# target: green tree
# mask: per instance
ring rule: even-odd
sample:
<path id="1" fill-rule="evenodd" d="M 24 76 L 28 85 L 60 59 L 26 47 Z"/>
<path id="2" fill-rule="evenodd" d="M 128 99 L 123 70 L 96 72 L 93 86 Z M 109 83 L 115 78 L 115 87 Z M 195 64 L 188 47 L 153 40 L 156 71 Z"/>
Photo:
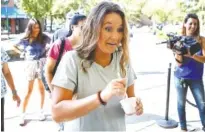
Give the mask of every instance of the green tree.
<path id="1" fill-rule="evenodd" d="M 148 0 L 112 0 L 114 1 L 118 3 L 119 3 L 119 5 L 124 9 L 124 13 L 125 12 L 127 17 L 130 24 L 134 24 L 140 21 L 140 18 L 143 14 L 142 10 L 146 4 Z"/>
<path id="2" fill-rule="evenodd" d="M 62 2 L 64 1 L 62 0 L 56 0 L 56 1 L 53 7 L 52 12 L 54 17 L 58 19 L 65 19 L 67 13 L 71 11 L 75 11 L 78 10 L 79 6 L 80 8 L 80 3 L 84 0 L 70 0 Z"/>
<path id="3" fill-rule="evenodd" d="M 44 17 L 47 18 L 49 17 L 50 19 L 50 31 L 52 31 L 53 18 L 53 14 L 52 11 L 53 5 L 55 1 L 56 0 L 47 0 L 47 3 L 44 5 L 45 11 Z"/>
<path id="4" fill-rule="evenodd" d="M 196 4 L 196 6 L 197 10 L 196 10 L 199 17 L 201 21 L 202 26 L 205 26 L 205 1 L 203 0 L 199 0 Z"/>
<path id="5" fill-rule="evenodd" d="M 205 1 L 203 0 L 193 0 L 184 2 L 183 0 L 182 0 L 177 3 L 178 11 L 182 13 L 180 13 L 181 16 L 180 17 L 182 21 L 184 17 L 187 13 L 196 13 L 199 17 L 199 18 L 201 21 L 202 27 L 205 23 Z"/>
<path id="6" fill-rule="evenodd" d="M 84 9 L 85 10 L 85 14 L 89 14 L 90 10 L 96 5 L 98 5 L 96 4 L 100 1 L 98 0 L 81 0 L 84 1 L 80 4 L 80 8 Z"/>
<path id="7" fill-rule="evenodd" d="M 55 18 L 57 18 L 64 19 L 66 14 L 67 13 L 71 11 L 72 12 L 73 10 L 73 12 L 77 11 L 81 9 L 84 10 L 85 14 L 87 15 L 90 11 L 99 1 L 100 0 L 71 0 L 62 2 L 62 0 L 58 0 L 54 5 L 54 7 L 52 10 L 53 13 Z M 127 16 L 130 23 L 135 23 L 139 21 L 140 20 L 140 16 L 144 13 L 141 12 L 142 9 L 145 5 L 148 0 L 137 0 L 139 1 L 133 0 L 112 0 L 120 4 L 123 8 Z"/>
<path id="8" fill-rule="evenodd" d="M 51 10 L 53 4 L 53 0 L 21 0 L 20 3 L 20 8 L 24 10 L 30 17 L 35 17 L 33 18 L 41 19 L 49 14 Z"/>

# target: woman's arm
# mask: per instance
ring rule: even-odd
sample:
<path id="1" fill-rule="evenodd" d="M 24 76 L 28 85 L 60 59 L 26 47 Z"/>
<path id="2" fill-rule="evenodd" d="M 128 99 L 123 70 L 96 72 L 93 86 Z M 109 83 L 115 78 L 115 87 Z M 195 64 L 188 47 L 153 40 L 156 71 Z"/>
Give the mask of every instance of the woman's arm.
<path id="1" fill-rule="evenodd" d="M 76 100 L 72 100 L 73 94 L 74 93 L 70 90 L 63 88 L 55 86 L 54 87 L 52 95 L 52 115 L 53 119 L 57 122 L 60 122 L 72 120 L 78 118 L 87 114 L 101 105 L 100 100 L 99 102 L 98 95 L 96 94 L 94 94 L 82 99 Z"/>
<path id="2" fill-rule="evenodd" d="M 174 54 L 175 60 L 178 66 L 181 66 L 183 63 L 183 56 L 182 55 Z"/>
<path id="3" fill-rule="evenodd" d="M 8 84 L 12 91 L 15 91 L 15 88 L 12 76 L 8 66 L 8 63 L 3 63 L 3 67 L 2 71 L 5 78 Z"/>
<path id="4" fill-rule="evenodd" d="M 53 91 L 53 89 L 51 85 L 51 82 L 53 78 L 53 71 L 55 67 L 56 63 L 58 59 L 61 45 L 60 42 L 55 42 L 57 43 L 53 43 L 49 50 L 47 59 L 46 64 L 45 72 L 46 80 L 48 84 L 50 90 Z"/>
<path id="5" fill-rule="evenodd" d="M 125 95 L 126 90 L 125 87 L 125 79 L 113 79 L 115 80 L 111 80 L 107 85 L 106 88 L 102 90 L 103 91 L 78 100 L 72 100 L 73 94 L 73 93 L 71 90 L 60 87 L 54 86 L 54 89 L 52 93 L 52 115 L 53 119 L 57 122 L 67 121 L 75 119 L 88 114 L 88 113 L 92 111 L 98 107 L 102 104 L 105 105 L 112 97 L 113 96 L 121 96 Z"/>
<path id="6" fill-rule="evenodd" d="M 183 55 L 185 56 L 193 59 L 199 62 L 204 63 L 205 63 L 205 38 L 203 37 L 200 38 L 202 39 L 201 42 L 202 52 L 202 56 L 195 54 L 191 56 L 189 52 L 187 55 Z"/>
<path id="7" fill-rule="evenodd" d="M 141 115 L 143 112 L 143 105 L 141 99 L 135 96 L 134 89 L 134 84 L 130 86 L 127 88 L 127 94 L 128 98 L 131 97 L 136 97 L 136 109 L 135 107 L 136 111 L 136 115 Z"/>
<path id="8" fill-rule="evenodd" d="M 51 82 L 53 78 L 53 71 L 56 64 L 56 60 L 52 59 L 54 58 L 48 57 L 46 62 L 45 73 L 46 80 L 48 84 L 50 90 L 53 91 L 53 89 L 51 83 Z"/>
<path id="9" fill-rule="evenodd" d="M 201 40 L 202 44 L 201 43 L 202 47 L 202 52 L 203 56 L 196 55 L 196 54 L 192 56 L 193 59 L 199 62 L 204 63 L 205 63 L 205 38 L 203 37 L 201 37 L 202 41 Z"/>
<path id="10" fill-rule="evenodd" d="M 192 56 L 193 59 L 199 62 L 204 63 L 205 63 L 205 54 L 203 52 L 203 56 L 195 55 Z"/>
<path id="11" fill-rule="evenodd" d="M 8 63 L 3 63 L 3 67 L 2 71 L 4 76 L 6 80 L 8 85 L 12 92 L 14 102 L 15 101 L 17 101 L 17 106 L 19 106 L 21 101 L 16 91 L 14 83 L 13 78 L 11 74 L 10 70 L 8 66 Z"/>
<path id="12" fill-rule="evenodd" d="M 130 97 L 135 97 L 134 88 L 134 84 L 130 86 L 127 88 L 127 96 Z"/>
<path id="13" fill-rule="evenodd" d="M 13 45 L 12 48 L 16 53 L 21 54 L 22 53 L 21 50 L 20 51 L 17 47 L 17 45 Z"/>

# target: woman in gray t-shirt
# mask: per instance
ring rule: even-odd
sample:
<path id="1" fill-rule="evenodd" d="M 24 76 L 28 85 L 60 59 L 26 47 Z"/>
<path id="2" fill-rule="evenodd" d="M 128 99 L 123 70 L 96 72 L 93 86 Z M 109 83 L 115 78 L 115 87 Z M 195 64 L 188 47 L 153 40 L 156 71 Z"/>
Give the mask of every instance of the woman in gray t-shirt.
<path id="1" fill-rule="evenodd" d="M 121 8 L 116 4 L 112 2 L 101 2 L 92 10 L 88 17 L 82 30 L 81 39 L 82 40 L 76 50 L 68 52 L 64 55 L 60 63 L 52 81 L 54 88 L 52 95 L 52 113 L 53 119 L 57 122 L 66 122 L 65 127 L 65 132 L 76 131 L 126 131 L 125 122 L 125 114 L 120 105 L 120 100 L 126 95 L 129 97 L 135 97 L 134 90 L 134 81 L 136 77 L 134 72 L 130 66 L 129 62 L 128 45 L 128 24 L 127 26 L 125 15 Z M 143 107 L 139 98 L 136 98 L 136 115 L 141 115 L 143 112 Z"/>

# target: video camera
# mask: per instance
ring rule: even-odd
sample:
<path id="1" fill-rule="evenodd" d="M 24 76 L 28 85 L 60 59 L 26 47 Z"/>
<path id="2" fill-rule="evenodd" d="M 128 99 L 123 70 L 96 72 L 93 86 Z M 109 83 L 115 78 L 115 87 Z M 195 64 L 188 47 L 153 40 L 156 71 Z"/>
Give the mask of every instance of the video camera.
<path id="1" fill-rule="evenodd" d="M 188 53 L 189 51 L 191 55 L 193 55 L 198 52 L 198 51 L 202 49 L 201 48 L 200 44 L 192 37 L 188 36 L 178 36 L 172 33 L 171 33 L 167 34 L 167 35 L 169 39 L 166 41 L 162 41 L 164 42 L 157 43 L 157 45 L 160 44 L 165 44 L 165 43 L 167 44 L 167 48 L 171 49 L 173 52 L 179 55 L 184 55 Z"/>

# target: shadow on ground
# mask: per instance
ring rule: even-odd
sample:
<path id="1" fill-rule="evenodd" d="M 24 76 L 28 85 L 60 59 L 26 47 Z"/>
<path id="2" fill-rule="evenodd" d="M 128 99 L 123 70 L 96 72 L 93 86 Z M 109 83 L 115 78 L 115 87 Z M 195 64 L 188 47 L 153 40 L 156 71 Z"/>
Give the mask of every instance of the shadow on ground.
<path id="1" fill-rule="evenodd" d="M 164 119 L 164 117 L 160 115 L 146 113 L 140 116 L 133 115 L 131 116 L 127 116 L 126 119 L 126 123 L 129 124 L 135 124 L 141 122 L 154 121 L 152 120 L 158 121 L 156 120 Z"/>
<path id="2" fill-rule="evenodd" d="M 153 71 L 149 72 L 136 72 L 136 75 L 144 75 L 157 74 L 168 74 L 165 72 L 156 71 Z"/>

